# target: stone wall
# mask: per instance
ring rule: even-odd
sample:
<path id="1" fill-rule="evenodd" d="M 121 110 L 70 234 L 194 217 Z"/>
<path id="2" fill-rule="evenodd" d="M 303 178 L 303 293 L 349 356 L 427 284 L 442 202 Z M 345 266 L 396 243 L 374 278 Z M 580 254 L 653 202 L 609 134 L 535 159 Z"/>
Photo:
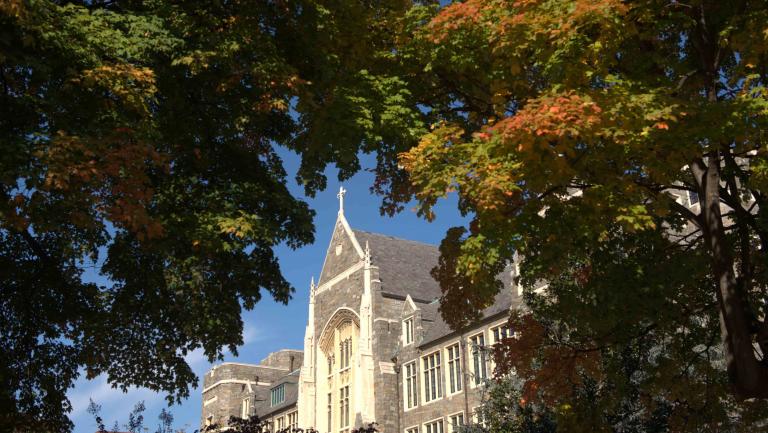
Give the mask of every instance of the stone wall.
<path id="1" fill-rule="evenodd" d="M 360 303 L 364 285 L 362 269 L 357 270 L 328 288 L 322 285 L 352 266 L 361 262 L 361 258 L 341 224 L 337 223 L 322 271 L 318 291 L 315 297 L 315 321 L 314 325 L 315 333 L 315 338 L 319 341 L 322 332 L 325 325 L 339 308 L 349 308 L 359 315 Z"/>
<path id="2" fill-rule="evenodd" d="M 240 417 L 243 399 L 247 398 L 251 399 L 251 409 L 255 401 L 264 399 L 269 397 L 269 392 L 273 384 L 289 373 L 288 368 L 282 368 L 267 366 L 236 363 L 224 363 L 214 367 L 206 373 L 203 379 L 203 405 L 201 413 L 201 426 L 205 426 L 208 419 L 213 423 L 225 426 L 231 416 Z"/>
<path id="3" fill-rule="evenodd" d="M 279 368 L 291 371 L 297 370 L 301 367 L 303 359 L 303 351 L 299 350 L 286 349 L 271 353 L 259 363 L 259 365 Z"/>
<path id="4" fill-rule="evenodd" d="M 420 348 L 418 340 L 413 344 L 401 349 L 398 360 L 400 396 L 404 394 L 403 365 L 414 361 L 418 364 L 417 373 L 419 403 L 416 407 L 406 410 L 402 397 L 400 402 L 401 412 L 401 433 L 416 426 L 423 433 L 423 424 L 439 419 L 444 420 L 444 433 L 450 433 L 454 430 L 449 424 L 451 415 L 463 412 L 465 424 L 472 422 L 474 411 L 481 403 L 486 389 L 485 385 L 474 385 L 474 374 L 471 367 L 473 361 L 469 338 L 481 332 L 485 333 L 486 344 L 490 344 L 490 329 L 506 323 L 507 317 L 503 314 L 496 317 L 492 317 L 487 319 L 463 334 L 449 334 L 445 337 Z M 441 369 L 442 397 L 426 403 L 423 390 L 424 382 L 422 357 L 439 350 L 441 353 Z M 459 342 L 462 353 L 462 373 L 463 379 L 462 390 L 449 396 L 448 383 L 447 347 Z M 415 315 L 416 319 L 416 329 L 421 331 L 421 318 L 418 310 Z M 489 377 L 493 374 L 490 359 L 487 364 L 487 370 Z"/>
<path id="5" fill-rule="evenodd" d="M 397 355 L 400 343 L 401 327 L 400 315 L 405 301 L 382 296 L 377 283 L 377 290 L 373 291 L 374 307 L 373 311 L 374 321 L 373 331 L 374 339 L 373 343 L 374 353 L 375 417 L 382 432 L 397 432 L 399 410 L 398 375 L 393 360 Z"/>
<path id="6" fill-rule="evenodd" d="M 295 403 L 289 406 L 286 406 L 262 418 L 270 427 L 270 431 L 277 431 L 278 419 L 283 418 L 286 426 L 288 425 L 288 414 L 298 411 L 297 406 Z"/>
<path id="7" fill-rule="evenodd" d="M 271 388 L 281 382 L 287 383 L 286 393 L 296 397 L 298 376 L 288 374 L 302 367 L 304 354 L 317 365 L 302 369 L 302 375 L 312 371 L 315 378 L 304 378 L 306 387 L 312 391 L 303 394 L 302 405 L 308 404 L 325 413 L 327 393 L 332 392 L 336 414 L 337 388 L 327 389 L 327 366 L 319 348 L 323 330 L 339 309 L 346 308 L 365 320 L 360 329 L 361 334 L 370 324 L 372 359 L 367 354 L 367 342 L 362 340 L 353 353 L 353 358 L 361 361 L 359 368 L 353 364 L 349 374 L 353 375 L 357 393 L 352 394 L 354 402 L 367 402 L 361 407 L 373 409 L 364 416 L 374 416 L 382 433 L 405 433 L 406 429 L 417 427 L 419 433 L 423 433 L 425 423 L 439 419 L 443 421 L 445 433 L 454 431 L 449 424 L 451 415 L 463 412 L 465 424 L 471 422 L 474 410 L 480 405 L 485 389 L 483 385 L 474 386 L 471 368 L 472 355 L 467 343 L 470 336 L 484 331 L 487 345 L 491 343 L 490 328 L 506 321 L 508 313 L 506 305 L 500 304 L 497 311 L 470 331 L 460 335 L 448 331 L 445 324 L 436 319 L 437 305 L 400 297 L 397 293 L 409 293 L 406 287 L 398 287 L 399 292 L 383 293 L 375 259 L 370 269 L 371 294 L 369 316 L 360 312 L 366 281 L 367 265 L 345 229 L 341 216 L 335 226 L 314 298 L 314 304 L 307 348 L 315 352 L 305 354 L 297 350 L 283 350 L 269 354 L 259 365 L 226 363 L 212 369 L 204 378 L 202 422 L 210 415 L 218 424 L 232 416 L 239 416 L 243 398 L 251 398 L 252 411 L 273 421 L 297 410 L 296 403 L 287 399 L 283 405 L 269 407 Z M 441 351 L 441 369 L 442 397 L 427 403 L 422 389 L 424 382 L 422 357 L 437 350 Z M 462 390 L 448 396 L 448 369 L 446 351 L 447 346 L 459 342 L 462 352 Z M 418 406 L 407 410 L 404 406 L 403 365 L 415 361 L 417 365 Z M 402 343 L 402 320 L 412 316 L 414 320 L 414 342 L 405 347 Z M 435 341 L 424 343 L 425 330 L 430 327 Z M 327 427 L 312 421 L 313 425 L 299 427 L 317 427 L 324 433 Z M 308 417 L 325 418 L 318 413 L 307 411 Z M 351 418 L 360 421 L 359 414 L 351 412 Z M 493 373 L 489 362 L 488 373 Z"/>
<path id="8" fill-rule="evenodd" d="M 315 366 L 314 371 L 316 376 L 314 385 L 315 401 L 310 403 L 315 406 L 314 418 L 312 427 L 327 429 L 326 410 L 326 401 L 327 393 L 332 393 L 335 414 L 338 410 L 338 389 L 329 390 L 326 383 L 327 371 L 326 357 L 322 355 L 319 345 L 323 337 L 323 331 L 336 312 L 342 308 L 350 309 L 359 319 L 361 302 L 364 289 L 364 271 L 361 257 L 340 221 L 335 227 L 322 270 L 318 288 L 315 294 L 314 313 L 314 334 Z M 357 270 L 352 272 L 340 279 L 335 278 L 354 266 L 358 266 Z M 357 418 L 358 414 L 351 410 L 350 419 L 354 422 Z M 357 357 L 360 353 L 355 345 L 353 352 L 353 357 Z M 354 364 L 350 374 L 354 372 L 358 367 Z M 350 399 L 354 399 L 353 391 Z M 334 424 L 338 421 L 334 417 Z M 331 285 L 332 280 L 336 282 Z"/>
<path id="9" fill-rule="evenodd" d="M 347 234 L 340 220 L 337 220 L 321 272 L 318 284 L 320 286 L 350 267 L 360 262 L 361 258 L 350 238 Z"/>

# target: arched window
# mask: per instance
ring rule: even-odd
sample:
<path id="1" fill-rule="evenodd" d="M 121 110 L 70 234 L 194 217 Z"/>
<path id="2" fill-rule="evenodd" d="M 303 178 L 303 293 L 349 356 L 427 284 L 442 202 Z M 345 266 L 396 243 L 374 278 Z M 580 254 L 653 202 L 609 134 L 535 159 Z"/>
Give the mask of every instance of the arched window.
<path id="1" fill-rule="evenodd" d="M 351 430 L 354 419 L 352 396 L 354 387 L 355 353 L 359 336 L 359 321 L 356 314 L 350 310 L 341 309 L 329 321 L 323 331 L 319 340 L 322 361 L 327 367 L 327 373 L 324 383 L 320 382 L 320 395 L 327 394 L 327 406 L 325 411 L 318 411 L 325 420 L 319 419 L 318 425 L 327 426 L 327 433 L 345 433 Z"/>

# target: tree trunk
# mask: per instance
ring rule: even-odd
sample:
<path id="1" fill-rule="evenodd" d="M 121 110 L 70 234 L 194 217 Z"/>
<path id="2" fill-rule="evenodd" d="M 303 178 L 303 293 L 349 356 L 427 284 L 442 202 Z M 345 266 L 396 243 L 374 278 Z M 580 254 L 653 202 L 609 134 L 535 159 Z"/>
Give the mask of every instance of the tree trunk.
<path id="1" fill-rule="evenodd" d="M 706 162 L 699 160 L 690 166 L 698 185 L 701 207 L 701 216 L 700 221 L 705 243 L 712 259 L 712 269 L 717 286 L 717 297 L 719 308 L 721 333 L 728 374 L 735 396 L 740 400 L 751 398 L 768 398 L 768 367 L 757 359 L 750 329 L 749 316 L 745 302 L 740 293 L 734 269 L 734 259 L 732 250 L 726 238 L 720 206 L 719 192 L 721 176 L 720 158 L 718 152 L 711 152 Z"/>

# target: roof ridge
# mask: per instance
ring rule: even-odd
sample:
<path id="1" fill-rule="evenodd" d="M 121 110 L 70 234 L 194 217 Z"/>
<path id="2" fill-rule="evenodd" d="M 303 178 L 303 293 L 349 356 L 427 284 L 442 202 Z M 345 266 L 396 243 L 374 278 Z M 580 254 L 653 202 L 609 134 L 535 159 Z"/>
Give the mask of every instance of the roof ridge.
<path id="1" fill-rule="evenodd" d="M 366 234 L 379 236 L 387 238 L 394 240 L 407 242 L 431 247 L 435 248 L 439 248 L 439 246 L 434 244 L 429 243 L 410 239 L 403 238 L 386 234 L 358 229 L 353 228 L 352 231 L 354 232 Z"/>

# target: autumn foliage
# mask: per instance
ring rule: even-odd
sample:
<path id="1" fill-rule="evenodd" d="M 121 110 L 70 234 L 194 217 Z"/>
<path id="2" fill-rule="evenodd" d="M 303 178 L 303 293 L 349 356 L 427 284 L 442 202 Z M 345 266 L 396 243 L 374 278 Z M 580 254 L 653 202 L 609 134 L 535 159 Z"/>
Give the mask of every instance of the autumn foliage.
<path id="1" fill-rule="evenodd" d="M 765 132 L 768 122 L 765 27 L 766 4 L 751 2 L 512 1 L 472 0 L 411 14 L 420 25 L 400 49 L 427 73 L 409 69 L 426 90 L 419 94 L 430 129 L 414 147 L 398 155 L 408 180 L 393 179 L 391 197 L 417 198 L 417 211 L 428 219 L 437 218 L 433 207 L 442 197 L 457 194 L 460 211 L 472 219 L 466 227 L 450 228 L 442 245 L 440 263 L 433 272 L 443 288 L 441 310 L 446 321 L 461 330 L 492 302 L 500 286 L 495 277 L 508 263 L 518 259 L 528 311 L 511 322 L 519 335 L 496 354 L 500 374 L 515 371 L 522 382 L 523 399 L 557 409 L 559 420 L 594 425 L 634 414 L 662 419 L 672 431 L 744 429 L 765 415 L 763 401 L 768 384 L 765 258 Z M 602 417 L 587 423 L 587 393 Z M 546 281 L 545 291 L 532 291 Z"/>
<path id="2" fill-rule="evenodd" d="M 344 180 L 360 169 L 360 153 L 376 153 L 374 191 L 383 195 L 382 212 L 393 214 L 415 199 L 417 212 L 431 221 L 437 201 L 453 194 L 469 224 L 448 230 L 434 275 L 444 289 L 441 310 L 448 324 L 462 330 L 492 303 L 502 285 L 495 278 L 511 262 L 518 261 L 527 311 L 513 323 L 520 335 L 497 360 L 502 370 L 519 372 L 526 402 L 547 405 L 564 429 L 598 425 L 606 431 L 645 416 L 639 425 L 675 431 L 745 431 L 764 424 L 768 381 L 768 260 L 768 155 L 764 141 L 768 120 L 768 5 L 761 1 L 471 0 L 460 2 L 210 2 L 0 2 L 0 257 L 2 331 L 15 349 L 0 358 L 0 376 L 7 377 L 3 400 L 13 423 L 67 430 L 65 391 L 83 370 L 89 377 L 104 373 L 115 386 L 143 386 L 185 397 L 194 377 L 182 356 L 200 346 L 212 360 L 241 342 L 240 307 L 252 308 L 265 292 L 285 303 L 293 290 L 281 274 L 273 249 L 282 242 L 294 248 L 313 241 L 312 210 L 288 191 L 278 145 L 302 155 L 297 180 L 309 195 L 326 186 L 325 167 L 333 163 Z M 93 269 L 115 284 L 105 288 L 84 278 L 84 269 Z"/>
<path id="3" fill-rule="evenodd" d="M 384 73 L 393 63 L 379 56 L 392 50 L 394 37 L 384 24 L 405 13 L 408 5 L 398 1 L 347 3 L 316 1 L 228 2 L 106 1 L 71 2 L 41 1 L 0 1 L 0 309 L 3 317 L 0 328 L 5 349 L 0 356 L 0 422 L 15 431 L 70 431 L 68 390 L 78 377 L 104 375 L 115 388 L 137 386 L 167 393 L 169 401 L 181 401 L 197 381 L 184 356 L 200 348 L 212 362 L 242 343 L 242 308 L 251 309 L 265 295 L 287 303 L 294 289 L 283 276 L 273 248 L 282 245 L 295 248 L 314 241 L 313 210 L 290 192 L 280 153 L 294 151 L 302 156 L 297 180 L 309 196 L 326 186 L 325 166 L 334 163 L 343 179 L 360 169 L 357 147 L 367 141 L 368 151 L 377 150 L 387 134 L 416 134 L 422 127 L 397 111 L 409 95 L 400 80 Z"/>

